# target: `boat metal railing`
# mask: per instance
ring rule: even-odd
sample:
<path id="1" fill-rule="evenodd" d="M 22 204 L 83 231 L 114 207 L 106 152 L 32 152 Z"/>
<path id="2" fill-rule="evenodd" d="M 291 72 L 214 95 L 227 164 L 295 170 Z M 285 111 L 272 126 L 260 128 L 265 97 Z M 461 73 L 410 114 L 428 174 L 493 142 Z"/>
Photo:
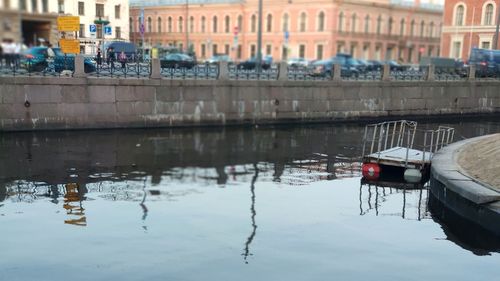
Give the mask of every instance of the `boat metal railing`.
<path id="1" fill-rule="evenodd" d="M 417 126 L 417 121 L 399 120 L 366 125 L 363 140 L 362 157 L 375 153 L 379 153 L 382 151 L 396 147 L 405 147 L 409 149 L 413 148 Z"/>
<path id="2" fill-rule="evenodd" d="M 430 153 L 431 155 L 454 141 L 455 129 L 451 127 L 445 126 L 440 126 L 435 130 L 425 130 L 423 133 L 424 138 L 423 141 L 423 145 L 421 150 L 423 151 L 422 160 L 424 162 L 426 154 Z"/>

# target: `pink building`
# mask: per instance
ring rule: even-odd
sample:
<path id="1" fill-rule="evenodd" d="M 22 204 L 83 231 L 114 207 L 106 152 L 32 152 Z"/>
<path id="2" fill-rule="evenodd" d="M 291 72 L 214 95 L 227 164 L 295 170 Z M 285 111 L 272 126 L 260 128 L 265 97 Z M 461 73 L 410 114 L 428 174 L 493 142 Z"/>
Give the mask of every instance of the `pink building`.
<path id="1" fill-rule="evenodd" d="M 442 22 L 442 6 L 430 4 L 421 4 L 419 0 L 409 3 L 404 0 L 380 0 L 376 1 L 354 0 L 266 0 L 264 3 L 262 25 L 263 34 L 262 49 L 263 55 L 271 55 L 276 61 L 290 57 L 303 57 L 309 59 L 322 59 L 334 56 L 338 52 L 350 53 L 359 58 L 401 60 L 405 62 L 417 62 L 421 56 L 438 55 Z M 245 59 L 255 55 L 257 47 L 258 0 L 187 0 L 183 3 L 177 0 L 158 0 L 155 5 L 147 3 L 152 1 L 130 1 L 130 20 L 131 40 L 141 46 L 140 19 L 141 10 L 144 9 L 144 48 L 159 46 L 177 46 L 183 49 L 189 44 L 194 50 L 198 58 L 207 58 L 217 53 L 226 53 L 236 60 Z"/>

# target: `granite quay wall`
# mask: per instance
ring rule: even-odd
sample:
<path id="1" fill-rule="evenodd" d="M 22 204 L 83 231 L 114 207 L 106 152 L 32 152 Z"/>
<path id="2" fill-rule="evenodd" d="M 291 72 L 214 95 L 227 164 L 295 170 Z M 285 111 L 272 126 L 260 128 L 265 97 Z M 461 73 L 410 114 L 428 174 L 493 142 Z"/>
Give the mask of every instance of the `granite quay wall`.
<path id="1" fill-rule="evenodd" d="M 156 127 L 214 125 L 336 121 L 411 116 L 421 116 L 463 114 L 490 114 L 500 113 L 500 81 L 416 81 L 412 82 L 394 81 L 282 81 L 188 80 L 97 78 L 30 77 L 0 77 L 0 131 L 19 130 L 139 127 Z"/>

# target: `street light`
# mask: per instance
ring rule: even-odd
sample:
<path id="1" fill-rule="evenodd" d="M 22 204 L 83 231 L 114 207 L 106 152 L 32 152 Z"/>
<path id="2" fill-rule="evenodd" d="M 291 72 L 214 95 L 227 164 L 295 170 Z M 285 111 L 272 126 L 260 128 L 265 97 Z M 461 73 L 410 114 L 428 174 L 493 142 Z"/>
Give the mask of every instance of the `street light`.
<path id="1" fill-rule="evenodd" d="M 263 0 L 259 0 L 258 9 L 258 32 L 257 37 L 258 35 L 257 48 L 257 52 L 256 67 L 257 73 L 261 73 L 262 52 L 261 54 L 262 44 L 262 5 Z"/>
<path id="2" fill-rule="evenodd" d="M 499 32 L 500 28 L 500 4 L 497 12 L 497 16 L 496 29 L 494 36 L 493 49 L 497 49 L 498 47 Z"/>
<path id="3" fill-rule="evenodd" d="M 101 43 L 102 53 L 103 51 L 106 57 L 107 55 L 106 51 L 104 47 L 105 36 L 105 32 L 104 27 L 110 23 L 110 21 L 105 19 L 103 20 L 101 16 L 100 15 L 98 20 L 94 20 L 94 24 L 99 25 L 101 25 L 101 31 L 102 39 Z"/>

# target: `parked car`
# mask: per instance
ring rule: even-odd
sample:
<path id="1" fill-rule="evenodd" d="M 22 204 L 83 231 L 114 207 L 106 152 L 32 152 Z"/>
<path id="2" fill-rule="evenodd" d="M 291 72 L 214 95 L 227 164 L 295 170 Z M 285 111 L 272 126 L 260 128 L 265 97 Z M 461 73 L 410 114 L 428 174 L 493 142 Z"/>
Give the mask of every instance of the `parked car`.
<path id="1" fill-rule="evenodd" d="M 254 57 L 251 58 L 245 61 L 239 63 L 237 66 L 238 69 L 248 70 L 252 70 L 256 68 L 257 63 L 257 59 Z M 272 57 L 268 56 L 266 56 L 262 58 L 261 65 L 262 69 L 266 70 L 270 68 L 272 63 Z"/>
<path id="2" fill-rule="evenodd" d="M 163 59 L 160 59 L 160 64 L 162 68 L 186 68 L 190 69 L 194 67 L 196 65 L 196 61 L 191 57 L 185 54 L 179 53 L 172 53 L 174 54 L 170 54 L 166 55 Z"/>
<path id="3" fill-rule="evenodd" d="M 206 61 L 207 63 L 214 64 L 218 63 L 222 61 L 228 62 L 228 63 L 232 62 L 232 60 L 229 55 L 223 54 L 218 54 L 213 56 Z"/>
<path id="4" fill-rule="evenodd" d="M 306 67 L 309 65 L 309 61 L 304 58 L 289 58 L 287 61 L 288 66 L 295 67 L 299 66 Z"/>
<path id="5" fill-rule="evenodd" d="M 332 77 L 334 72 L 333 66 L 338 63 L 341 67 L 341 75 L 345 77 L 356 76 L 360 74 L 359 66 L 358 62 L 350 56 L 347 56 L 342 54 L 329 59 L 317 61 L 313 65 L 311 76 Z"/>
<path id="6" fill-rule="evenodd" d="M 485 77 L 500 76 L 500 50 L 491 50 L 487 49 L 473 48 L 468 62 L 469 65 L 474 65 L 476 68 L 476 77 Z"/>
<path id="7" fill-rule="evenodd" d="M 389 61 L 385 61 L 384 64 L 389 65 L 391 71 L 404 71 L 406 69 L 405 66 L 404 66 L 400 64 L 395 61 L 391 60 L 387 60 Z"/>
<path id="8" fill-rule="evenodd" d="M 24 68 L 28 69 L 29 71 L 38 72 L 48 69 L 50 63 L 48 54 L 47 47 L 34 47 L 25 51 L 21 57 L 20 65 Z M 53 66 L 55 72 L 62 72 L 63 70 L 67 70 L 74 71 L 74 62 L 75 54 L 63 54 L 60 48 L 52 48 L 54 52 L 55 56 L 53 59 Z M 93 72 L 96 70 L 95 66 L 90 58 L 84 58 L 84 71 L 87 73 Z"/>
<path id="9" fill-rule="evenodd" d="M 383 66 L 383 62 L 382 62 L 378 60 L 371 60 L 367 61 L 371 64 L 370 70 L 373 71 L 378 71 L 382 70 Z"/>
<path id="10" fill-rule="evenodd" d="M 435 73 L 439 74 L 442 73 L 456 74 L 462 77 L 466 77 L 468 73 L 467 67 L 462 60 L 455 59 L 451 58 L 439 57 L 422 57 L 419 64 L 419 68 L 421 71 L 425 70 L 428 66 L 432 64 L 435 68 Z"/>

